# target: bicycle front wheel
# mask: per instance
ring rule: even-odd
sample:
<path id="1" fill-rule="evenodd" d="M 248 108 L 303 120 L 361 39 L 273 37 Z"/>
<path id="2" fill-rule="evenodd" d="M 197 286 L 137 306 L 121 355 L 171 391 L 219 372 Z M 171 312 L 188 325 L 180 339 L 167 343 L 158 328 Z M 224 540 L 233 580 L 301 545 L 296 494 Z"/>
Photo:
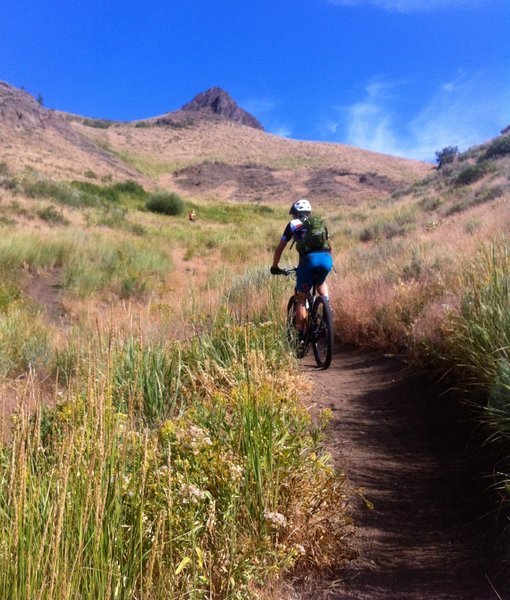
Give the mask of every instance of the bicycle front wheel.
<path id="1" fill-rule="evenodd" d="M 312 311 L 312 321 L 313 325 L 312 342 L 313 351 L 317 365 L 323 369 L 327 369 L 331 363 L 334 341 L 333 319 L 331 309 L 328 301 L 323 296 L 318 296 L 315 300 Z"/>
<path id="2" fill-rule="evenodd" d="M 287 320 L 286 324 L 287 330 L 287 338 L 290 344 L 295 346 L 298 335 L 296 325 L 296 300 L 294 295 L 289 298 L 287 309 Z"/>
<path id="3" fill-rule="evenodd" d="M 300 341 L 299 332 L 296 325 L 296 301 L 295 294 L 289 298 L 287 309 L 287 321 L 286 325 L 288 342 L 298 358 L 303 358 L 308 350 L 305 341 Z"/>

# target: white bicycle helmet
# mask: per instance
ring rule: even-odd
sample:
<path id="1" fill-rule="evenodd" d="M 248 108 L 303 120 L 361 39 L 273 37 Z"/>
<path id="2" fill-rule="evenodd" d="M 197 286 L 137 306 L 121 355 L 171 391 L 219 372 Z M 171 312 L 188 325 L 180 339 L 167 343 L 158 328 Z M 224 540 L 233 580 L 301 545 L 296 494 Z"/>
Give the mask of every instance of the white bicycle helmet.
<path id="1" fill-rule="evenodd" d="M 313 210 L 310 203 L 307 199 L 303 198 L 293 203 L 290 209 L 289 214 L 294 215 L 301 213 L 309 213 Z"/>

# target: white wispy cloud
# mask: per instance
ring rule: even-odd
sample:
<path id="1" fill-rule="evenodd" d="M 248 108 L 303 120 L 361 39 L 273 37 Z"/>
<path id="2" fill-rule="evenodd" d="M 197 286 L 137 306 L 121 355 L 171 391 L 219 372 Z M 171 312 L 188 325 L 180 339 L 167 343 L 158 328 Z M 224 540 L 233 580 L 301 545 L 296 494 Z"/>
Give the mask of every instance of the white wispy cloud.
<path id="1" fill-rule="evenodd" d="M 482 4 L 482 0 L 326 0 L 330 3 L 341 6 L 364 6 L 368 5 L 384 9 L 385 10 L 404 13 L 421 12 L 430 12 L 438 9 L 459 7 L 463 9 L 473 7 Z M 485 3 L 492 0 L 483 0 Z"/>
<path id="2" fill-rule="evenodd" d="M 501 128 L 510 123 L 510 88 L 502 90 L 498 81 L 491 82 L 487 74 L 461 75 L 442 84 L 425 99 L 423 105 L 412 114 L 404 117 L 405 112 L 402 108 L 403 97 L 410 94 L 411 83 L 393 83 L 380 80 L 368 82 L 363 98 L 349 106 L 337 107 L 336 112 L 337 118 L 326 123 L 324 137 L 329 137 L 359 147 L 383 153 L 430 161 L 434 159 L 435 151 L 449 145 L 458 146 L 461 151 L 498 134 Z"/>
<path id="3" fill-rule="evenodd" d="M 291 137 L 293 133 L 293 128 L 289 124 L 283 123 L 274 122 L 267 125 L 266 130 L 276 135 L 283 137 Z"/>
<path id="4" fill-rule="evenodd" d="M 279 101 L 272 98 L 249 98 L 241 102 L 241 106 L 246 110 L 256 115 L 261 115 L 271 113 L 279 107 L 280 103 Z"/>
<path id="5" fill-rule="evenodd" d="M 279 114 L 282 106 L 282 102 L 274 98 L 268 97 L 260 97 L 258 98 L 249 98 L 242 102 L 241 106 L 260 120 L 268 132 L 284 137 L 290 137 L 293 133 L 293 127 L 280 119 Z"/>

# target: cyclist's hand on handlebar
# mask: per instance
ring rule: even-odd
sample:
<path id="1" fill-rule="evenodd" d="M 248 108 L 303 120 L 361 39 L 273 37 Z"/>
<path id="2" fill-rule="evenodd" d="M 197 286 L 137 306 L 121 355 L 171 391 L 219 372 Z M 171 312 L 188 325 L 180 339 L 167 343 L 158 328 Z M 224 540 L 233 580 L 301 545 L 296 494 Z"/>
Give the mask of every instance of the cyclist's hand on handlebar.
<path id="1" fill-rule="evenodd" d="M 271 266 L 270 270 L 271 274 L 276 275 L 283 274 L 286 272 L 276 266 Z"/>

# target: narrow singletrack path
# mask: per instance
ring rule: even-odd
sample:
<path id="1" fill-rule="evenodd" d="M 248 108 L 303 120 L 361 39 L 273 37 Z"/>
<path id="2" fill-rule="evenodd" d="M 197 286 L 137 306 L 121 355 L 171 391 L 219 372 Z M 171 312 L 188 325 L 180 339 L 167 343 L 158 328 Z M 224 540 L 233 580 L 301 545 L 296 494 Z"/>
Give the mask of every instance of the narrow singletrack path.
<path id="1" fill-rule="evenodd" d="M 431 384 L 413 377 L 401 360 L 364 351 L 343 350 L 336 353 L 329 371 L 319 371 L 312 368 L 313 357 L 302 360 L 304 369 L 309 369 L 315 384 L 317 408 L 330 408 L 334 414 L 329 429 L 329 447 L 339 468 L 345 470 L 354 489 L 351 510 L 356 527 L 353 543 L 358 557 L 344 569 L 311 590 L 299 594 L 302 599 L 361 600 L 477 600 L 510 599 L 509 590 L 504 589 L 506 578 L 501 566 L 500 553 L 502 541 L 498 533 L 495 505 L 483 491 L 489 482 L 481 481 L 475 459 L 480 453 L 472 435 L 472 426 L 462 421 L 464 413 L 454 401 L 443 395 Z"/>

